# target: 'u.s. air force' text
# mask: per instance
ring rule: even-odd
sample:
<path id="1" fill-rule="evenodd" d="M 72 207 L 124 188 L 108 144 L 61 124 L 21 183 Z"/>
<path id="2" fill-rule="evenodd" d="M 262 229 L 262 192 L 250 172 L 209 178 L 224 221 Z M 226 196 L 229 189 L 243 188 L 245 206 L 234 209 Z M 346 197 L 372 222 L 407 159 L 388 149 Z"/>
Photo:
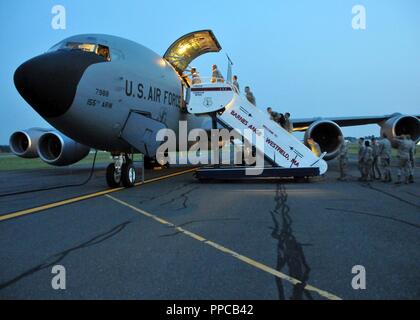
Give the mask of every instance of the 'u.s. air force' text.
<path id="1" fill-rule="evenodd" d="M 125 80 L 125 90 L 126 96 L 128 96 L 158 103 L 162 103 L 171 106 L 177 107 L 179 108 L 181 104 L 181 96 L 175 93 L 155 87 L 151 85 L 147 86 L 142 83 L 137 83 L 137 84 L 130 80 Z"/>

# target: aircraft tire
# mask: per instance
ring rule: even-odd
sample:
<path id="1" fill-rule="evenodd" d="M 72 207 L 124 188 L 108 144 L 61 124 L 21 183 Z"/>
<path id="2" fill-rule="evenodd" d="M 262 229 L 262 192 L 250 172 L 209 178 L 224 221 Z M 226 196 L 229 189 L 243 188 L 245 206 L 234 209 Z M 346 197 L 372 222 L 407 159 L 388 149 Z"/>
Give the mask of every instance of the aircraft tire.
<path id="1" fill-rule="evenodd" d="M 124 187 L 129 188 L 134 186 L 135 185 L 136 177 L 136 172 L 135 167 L 131 161 L 130 161 L 122 165 L 121 172 L 121 180 Z"/>
<path id="2" fill-rule="evenodd" d="M 121 175 L 118 176 L 116 173 L 115 167 L 114 163 L 110 163 L 112 164 L 109 164 L 106 170 L 106 179 L 107 183 L 110 188 L 116 188 L 120 186 L 121 182 Z"/>

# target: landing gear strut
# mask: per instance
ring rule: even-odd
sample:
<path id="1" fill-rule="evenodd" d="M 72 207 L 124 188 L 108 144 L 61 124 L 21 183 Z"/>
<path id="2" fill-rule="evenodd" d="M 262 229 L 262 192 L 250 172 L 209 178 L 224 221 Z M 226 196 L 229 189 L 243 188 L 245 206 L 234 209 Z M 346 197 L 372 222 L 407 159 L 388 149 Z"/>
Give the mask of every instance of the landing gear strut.
<path id="1" fill-rule="evenodd" d="M 106 172 L 106 179 L 108 186 L 112 188 L 118 188 L 121 184 L 125 187 L 132 187 L 135 185 L 136 177 L 136 171 L 132 159 L 130 159 L 128 155 L 119 155 L 114 157 L 115 162 L 108 165 Z"/>

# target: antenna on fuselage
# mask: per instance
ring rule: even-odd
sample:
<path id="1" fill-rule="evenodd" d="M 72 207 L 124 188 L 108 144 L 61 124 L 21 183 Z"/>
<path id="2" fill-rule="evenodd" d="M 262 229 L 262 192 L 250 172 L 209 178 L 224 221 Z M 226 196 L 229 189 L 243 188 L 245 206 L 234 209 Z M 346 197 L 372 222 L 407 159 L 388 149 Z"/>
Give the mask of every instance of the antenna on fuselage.
<path id="1" fill-rule="evenodd" d="M 230 58 L 226 52 L 226 56 L 228 61 L 227 76 L 226 81 L 227 83 L 231 83 L 232 81 L 232 69 L 233 63 L 231 59 Z"/>

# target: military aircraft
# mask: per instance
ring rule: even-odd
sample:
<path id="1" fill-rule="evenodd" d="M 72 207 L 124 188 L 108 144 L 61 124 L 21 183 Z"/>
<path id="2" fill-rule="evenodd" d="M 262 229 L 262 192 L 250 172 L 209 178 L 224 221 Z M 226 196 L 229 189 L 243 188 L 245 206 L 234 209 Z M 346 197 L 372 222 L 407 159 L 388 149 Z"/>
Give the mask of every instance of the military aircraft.
<path id="1" fill-rule="evenodd" d="M 140 44 L 115 36 L 99 34 L 76 35 L 63 40 L 44 53 L 23 63 L 15 70 L 14 83 L 19 93 L 35 111 L 41 115 L 54 129 L 31 128 L 13 133 L 10 138 L 11 151 L 18 156 L 28 158 L 39 157 L 48 164 L 58 166 L 73 164 L 84 158 L 92 148 L 111 152 L 115 161 L 107 167 L 106 179 L 110 188 L 122 184 L 127 187 L 133 186 L 137 175 L 130 154 L 140 153 L 144 155 L 146 164 L 153 164 L 159 144 L 156 140 L 156 134 L 160 129 L 167 128 L 177 131 L 180 120 L 188 121 L 188 129 L 201 128 L 208 130 L 215 126 L 211 116 L 204 114 L 195 115 L 187 112 L 188 97 L 191 81 L 186 72 L 191 62 L 202 54 L 221 51 L 221 46 L 211 30 L 202 30 L 187 34 L 175 41 L 162 56 Z M 293 119 L 294 131 L 305 131 L 305 141 L 311 137 L 319 144 L 327 160 L 337 156 L 340 145 L 341 127 L 376 123 L 381 127 L 381 133 L 391 139 L 402 134 L 410 134 L 415 141 L 420 138 L 420 117 L 396 113 L 391 115 L 360 117 Z"/>

